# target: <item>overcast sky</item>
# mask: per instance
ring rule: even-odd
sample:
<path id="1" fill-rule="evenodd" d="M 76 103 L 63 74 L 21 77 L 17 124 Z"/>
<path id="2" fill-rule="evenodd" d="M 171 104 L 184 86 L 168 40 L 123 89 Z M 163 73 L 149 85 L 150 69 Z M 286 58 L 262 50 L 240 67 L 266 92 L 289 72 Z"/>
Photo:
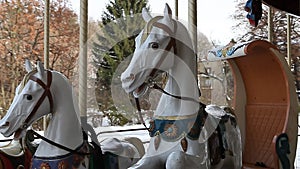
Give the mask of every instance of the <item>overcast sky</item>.
<path id="1" fill-rule="evenodd" d="M 230 19 L 230 15 L 232 15 L 235 11 L 235 5 L 234 0 L 197 0 L 198 30 L 203 33 L 207 36 L 209 40 L 219 41 L 224 45 L 232 39 L 234 35 L 233 36 L 232 29 L 233 23 Z M 100 17 L 109 1 L 110 0 L 88 0 L 88 6 L 89 18 L 93 18 L 95 20 L 99 20 Z M 167 2 L 174 12 L 174 0 L 149 0 L 150 9 L 154 13 L 162 13 L 164 8 L 164 4 Z M 188 0 L 179 0 L 179 19 L 180 19 L 186 22 L 188 21 Z M 80 5 L 80 0 L 70 0 L 73 8 L 79 13 Z"/>

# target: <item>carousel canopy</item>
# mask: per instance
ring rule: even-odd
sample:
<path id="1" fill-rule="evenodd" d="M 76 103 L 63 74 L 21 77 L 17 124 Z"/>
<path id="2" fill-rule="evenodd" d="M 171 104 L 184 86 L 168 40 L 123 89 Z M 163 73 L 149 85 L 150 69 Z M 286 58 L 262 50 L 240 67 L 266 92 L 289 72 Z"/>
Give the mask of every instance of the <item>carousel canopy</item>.
<path id="1" fill-rule="evenodd" d="M 282 10 L 295 15 L 300 16 L 300 0 L 263 0 L 263 4 L 264 3 L 267 5 L 272 6 L 280 10 Z"/>

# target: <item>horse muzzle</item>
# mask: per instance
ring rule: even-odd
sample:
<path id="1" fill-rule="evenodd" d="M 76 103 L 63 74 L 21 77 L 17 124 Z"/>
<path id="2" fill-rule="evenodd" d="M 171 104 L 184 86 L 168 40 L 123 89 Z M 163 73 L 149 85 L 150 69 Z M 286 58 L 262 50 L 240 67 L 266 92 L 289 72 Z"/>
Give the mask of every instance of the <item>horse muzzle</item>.
<path id="1" fill-rule="evenodd" d="M 12 135 L 12 134 L 13 133 L 9 132 L 10 128 L 10 122 L 6 122 L 8 121 L 1 123 L 0 128 L 0 133 L 6 137 L 8 137 Z"/>
<path id="2" fill-rule="evenodd" d="M 20 129 L 22 128 L 16 130 L 12 128 L 14 128 L 14 126 L 12 126 L 10 122 L 7 121 L 5 122 L 0 123 L 0 132 L 3 136 L 8 137 L 9 137 L 14 134 L 14 136 L 13 136 L 15 140 L 17 140 L 21 138 L 23 136 L 24 132 L 23 133 L 24 129 Z"/>

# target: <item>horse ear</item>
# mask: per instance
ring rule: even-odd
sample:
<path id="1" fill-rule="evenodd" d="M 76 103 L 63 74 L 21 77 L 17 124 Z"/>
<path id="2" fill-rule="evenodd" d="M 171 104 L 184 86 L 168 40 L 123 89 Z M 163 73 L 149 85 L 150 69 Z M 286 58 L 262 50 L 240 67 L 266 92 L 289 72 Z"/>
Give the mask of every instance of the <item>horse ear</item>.
<path id="1" fill-rule="evenodd" d="M 33 71 L 32 70 L 32 66 L 31 62 L 27 59 L 25 61 L 25 68 L 27 72 Z"/>
<path id="2" fill-rule="evenodd" d="M 152 18 L 152 17 L 146 8 L 144 7 L 142 10 L 142 16 L 145 22 L 149 22 Z"/>
<path id="3" fill-rule="evenodd" d="M 164 16 L 170 16 L 168 17 L 172 18 L 172 11 L 169 5 L 166 3 L 165 6 L 164 12 Z"/>
<path id="4" fill-rule="evenodd" d="M 39 61 L 37 61 L 37 68 L 38 72 L 41 76 L 42 77 L 43 77 L 45 69 L 44 68 L 43 64 Z"/>
<path id="5" fill-rule="evenodd" d="M 173 26 L 172 15 L 172 11 L 168 4 L 166 3 L 164 11 L 164 15 L 163 19 L 167 24 L 168 25 L 172 27 L 173 29 L 174 24 Z"/>

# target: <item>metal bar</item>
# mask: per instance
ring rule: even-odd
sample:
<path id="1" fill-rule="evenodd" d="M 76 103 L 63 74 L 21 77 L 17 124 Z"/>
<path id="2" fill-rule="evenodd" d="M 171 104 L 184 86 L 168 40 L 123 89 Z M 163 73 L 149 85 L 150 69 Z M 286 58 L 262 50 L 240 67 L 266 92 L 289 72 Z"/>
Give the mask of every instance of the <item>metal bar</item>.
<path id="1" fill-rule="evenodd" d="M 291 19 L 289 14 L 287 14 L 287 61 L 289 66 L 291 66 Z"/>
<path id="2" fill-rule="evenodd" d="M 178 0 L 175 0 L 175 16 L 177 20 L 178 18 L 178 9 L 179 11 L 178 6 Z"/>
<path id="3" fill-rule="evenodd" d="M 189 0 L 188 3 L 188 17 L 189 29 L 191 32 L 192 39 L 193 43 L 194 51 L 196 56 L 195 59 L 196 59 L 195 62 L 198 63 L 198 59 L 197 54 L 198 50 L 197 49 L 197 0 Z M 193 71 L 198 72 L 198 68 L 196 65 L 196 70 Z M 197 78 L 197 77 L 198 76 L 194 77 Z M 198 83 L 198 80 L 197 81 Z"/>
<path id="4" fill-rule="evenodd" d="M 88 20 L 88 0 L 81 0 L 80 7 L 80 44 L 79 63 L 79 97 L 78 101 L 80 114 L 83 118 L 87 116 L 87 44 Z"/>
<path id="5" fill-rule="evenodd" d="M 49 30 L 50 16 L 50 0 L 45 0 L 44 18 L 44 67 L 45 69 L 49 69 L 49 36 L 50 28 Z M 45 130 L 47 127 L 47 116 L 44 116 L 43 119 L 43 129 Z"/>
<path id="6" fill-rule="evenodd" d="M 45 69 L 48 69 L 49 67 L 49 26 L 50 20 L 49 22 L 50 16 L 49 18 L 50 14 L 49 16 L 50 10 L 50 0 L 45 0 L 44 18 L 44 65 Z"/>
<path id="7" fill-rule="evenodd" d="M 273 12 L 274 14 L 273 8 L 269 6 L 268 15 L 268 41 L 272 43 L 273 43 L 274 39 L 274 29 L 273 16 Z"/>

